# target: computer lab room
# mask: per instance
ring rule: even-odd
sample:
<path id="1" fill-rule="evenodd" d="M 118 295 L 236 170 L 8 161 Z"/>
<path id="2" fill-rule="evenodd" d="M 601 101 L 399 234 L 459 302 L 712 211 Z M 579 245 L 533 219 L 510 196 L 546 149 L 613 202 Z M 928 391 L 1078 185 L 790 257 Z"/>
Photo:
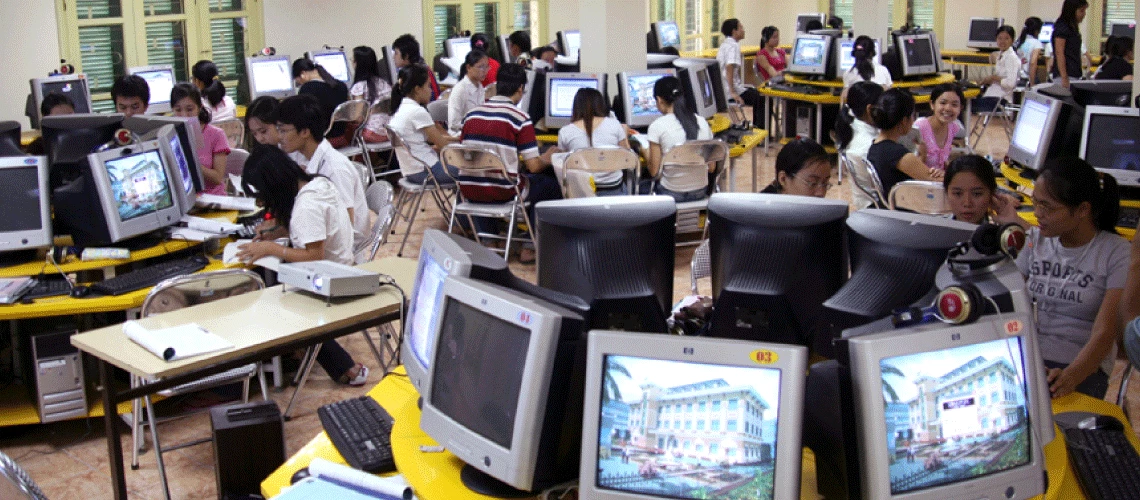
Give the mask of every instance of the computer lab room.
<path id="1" fill-rule="evenodd" d="M 1140 87 L 1134 79 L 1137 6 L 1133 0 L 43 0 L 0 4 L 0 206 L 0 499 L 576 499 L 1140 499 L 1140 384 L 1129 387 L 1140 357 Z"/>

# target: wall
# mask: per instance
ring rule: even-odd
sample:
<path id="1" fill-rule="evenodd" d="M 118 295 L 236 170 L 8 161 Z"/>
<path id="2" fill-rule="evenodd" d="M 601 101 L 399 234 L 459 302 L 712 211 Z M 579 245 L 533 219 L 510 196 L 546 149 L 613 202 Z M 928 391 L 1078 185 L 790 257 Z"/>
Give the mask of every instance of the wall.
<path id="1" fill-rule="evenodd" d="M 51 70 L 58 67 L 60 56 L 58 37 L 58 25 L 55 13 L 54 2 L 42 1 L 0 0 L 0 33 L 4 34 L 0 39 L 0 54 L 5 54 L 5 71 L 0 72 L 0 93 L 0 120 L 16 120 L 21 122 L 25 131 L 30 124 L 24 114 L 26 96 L 30 92 L 29 79 L 46 76 Z"/>
<path id="2" fill-rule="evenodd" d="M 263 0 L 265 43 L 277 49 L 278 54 L 286 54 L 294 58 L 301 57 L 305 51 L 320 48 L 326 44 L 342 45 L 348 50 L 359 45 L 368 45 L 378 50 L 381 46 L 388 45 L 401 34 L 411 33 L 419 40 L 423 35 L 422 2 L 415 0 Z"/>

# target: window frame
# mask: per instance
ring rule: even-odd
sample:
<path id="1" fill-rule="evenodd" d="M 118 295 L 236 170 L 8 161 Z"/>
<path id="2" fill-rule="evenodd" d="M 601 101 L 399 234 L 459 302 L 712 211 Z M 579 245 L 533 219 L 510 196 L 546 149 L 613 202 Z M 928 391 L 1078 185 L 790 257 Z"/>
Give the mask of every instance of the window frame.
<path id="1" fill-rule="evenodd" d="M 673 21 L 677 23 L 681 37 L 679 51 L 684 52 L 697 52 L 717 49 L 723 38 L 720 28 L 724 20 L 734 17 L 735 9 L 735 0 L 655 0 L 650 2 L 650 22 L 665 21 Z M 696 2 L 701 3 L 693 9 L 701 13 L 696 25 L 698 29 L 690 34 L 687 30 L 688 18 L 686 7 L 686 2 Z M 667 13 L 661 13 L 662 4 L 671 4 L 675 19 L 664 18 Z M 700 45 L 697 49 L 691 50 L 686 47 L 687 42 L 698 41 Z M 704 2 L 709 2 L 709 8 L 714 1 L 717 5 L 719 12 L 714 16 L 712 7 L 707 9 Z"/>
<path id="2" fill-rule="evenodd" d="M 438 53 L 435 44 L 435 6 L 456 5 L 460 7 L 460 30 L 469 30 L 475 34 L 475 4 L 498 3 L 498 34 L 509 34 L 515 31 L 514 15 L 517 4 L 536 4 L 532 9 L 531 25 L 530 29 L 532 48 L 543 46 L 553 39 L 553 34 L 548 32 L 548 0 L 422 0 L 423 31 L 421 35 L 421 55 L 430 63 Z"/>

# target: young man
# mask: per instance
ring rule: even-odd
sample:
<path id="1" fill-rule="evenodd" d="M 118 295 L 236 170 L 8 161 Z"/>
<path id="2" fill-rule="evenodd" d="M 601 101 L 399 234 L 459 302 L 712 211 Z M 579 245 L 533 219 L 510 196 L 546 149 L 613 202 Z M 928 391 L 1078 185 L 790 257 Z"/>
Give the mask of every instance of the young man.
<path id="1" fill-rule="evenodd" d="M 137 75 L 127 75 L 115 80 L 112 85 L 111 94 L 117 112 L 129 117 L 138 114 L 145 114 L 149 106 L 150 90 L 146 80 Z"/>
<path id="2" fill-rule="evenodd" d="M 367 207 L 362 180 L 357 169 L 348 158 L 334 148 L 322 135 L 328 122 L 317 99 L 310 95 L 297 95 L 283 100 L 280 105 L 277 125 L 281 149 L 289 154 L 298 153 L 306 160 L 304 167 L 308 173 L 321 175 L 330 179 L 335 186 L 344 204 L 348 209 L 353 228 L 353 244 L 356 249 L 368 236 L 369 211 Z"/>
<path id="3" fill-rule="evenodd" d="M 754 88 L 745 87 L 743 77 L 743 61 L 739 41 L 745 37 L 745 31 L 743 23 L 735 18 L 724 20 L 721 31 L 725 38 L 718 49 L 717 60 L 724 73 L 723 77 L 726 97 L 734 100 L 740 105 L 748 105 L 753 107 L 752 127 L 766 128 L 763 111 L 764 99 Z"/>

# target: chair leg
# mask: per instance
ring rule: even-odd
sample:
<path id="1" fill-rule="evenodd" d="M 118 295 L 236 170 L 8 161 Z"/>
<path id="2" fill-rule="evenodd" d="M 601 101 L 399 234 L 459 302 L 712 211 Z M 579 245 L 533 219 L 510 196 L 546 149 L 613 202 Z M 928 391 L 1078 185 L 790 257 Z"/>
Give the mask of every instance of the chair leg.
<path id="1" fill-rule="evenodd" d="M 416 198 L 406 224 L 405 233 L 399 249 L 396 256 L 401 257 L 409 236 L 421 204 L 424 192 L 421 191 L 412 195 Z"/>
<path id="2" fill-rule="evenodd" d="M 384 363 L 383 358 L 378 348 L 372 338 L 368 330 L 361 330 L 361 333 L 365 339 L 377 362 L 377 367 L 384 368 Z"/>
<path id="3" fill-rule="evenodd" d="M 263 397 L 263 401 L 269 401 L 269 392 L 267 382 L 265 375 L 263 363 L 259 362 L 257 366 L 257 375 L 260 389 Z M 279 357 L 275 358 L 279 363 Z"/>
<path id="4" fill-rule="evenodd" d="M 155 456 L 164 498 L 170 500 L 171 498 L 162 455 L 162 450 L 158 435 L 156 422 L 157 422 L 151 399 L 149 395 L 143 397 L 144 398 L 149 424 L 151 436 L 154 448 Z"/>
<path id="5" fill-rule="evenodd" d="M 297 396 L 302 390 L 307 380 L 311 370 L 321 349 L 321 344 L 317 344 L 310 348 L 307 363 L 302 362 L 303 370 L 298 373 L 300 377 L 295 390 L 291 398 L 283 415 L 283 420 L 290 420 L 290 413 L 296 401 Z"/>
<path id="6" fill-rule="evenodd" d="M 131 470 L 139 470 L 139 454 L 145 440 L 140 428 L 142 415 L 142 401 L 138 398 L 132 399 L 132 418 L 131 424 L 132 446 L 132 455 Z M 137 386 L 137 376 L 131 375 L 131 383 L 132 387 Z"/>
<path id="7" fill-rule="evenodd" d="M 250 382 L 251 377 L 244 377 L 242 384 L 243 385 L 242 392 L 242 400 L 243 404 L 249 404 L 249 396 L 251 383 Z"/>
<path id="8" fill-rule="evenodd" d="M 1121 407 L 1127 419 L 1130 418 L 1127 402 L 1127 392 L 1130 379 L 1133 371 L 1133 367 L 1131 363 L 1128 363 L 1123 372 L 1120 386 L 1116 400 L 1116 404 Z"/>
<path id="9" fill-rule="evenodd" d="M 509 261 L 510 257 L 510 250 L 514 232 L 517 222 L 515 218 L 515 210 L 513 207 L 510 215 L 507 219 L 508 228 L 507 229 L 506 239 L 503 252 L 504 261 Z"/>

